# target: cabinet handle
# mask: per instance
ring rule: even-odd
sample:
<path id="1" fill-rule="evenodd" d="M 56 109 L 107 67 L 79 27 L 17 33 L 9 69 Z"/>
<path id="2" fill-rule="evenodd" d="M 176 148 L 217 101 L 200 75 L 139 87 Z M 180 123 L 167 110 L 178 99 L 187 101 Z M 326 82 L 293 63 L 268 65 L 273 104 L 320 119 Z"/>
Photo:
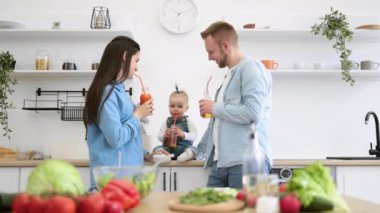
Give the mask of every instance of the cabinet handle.
<path id="1" fill-rule="evenodd" d="M 177 191 L 177 174 L 178 173 L 174 172 L 174 191 Z"/>
<path id="2" fill-rule="evenodd" d="M 166 172 L 163 172 L 163 191 L 166 191 Z"/>

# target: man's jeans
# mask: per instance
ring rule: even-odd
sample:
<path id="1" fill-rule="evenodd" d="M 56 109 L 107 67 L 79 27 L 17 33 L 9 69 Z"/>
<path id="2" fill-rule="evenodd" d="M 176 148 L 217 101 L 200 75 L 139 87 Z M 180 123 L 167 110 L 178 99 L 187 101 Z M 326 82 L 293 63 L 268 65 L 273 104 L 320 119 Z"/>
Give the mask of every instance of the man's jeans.
<path id="1" fill-rule="evenodd" d="M 237 165 L 229 167 L 217 168 L 217 161 L 214 161 L 212 165 L 211 171 L 210 174 L 208 178 L 207 187 L 228 187 L 232 188 L 241 189 L 242 187 L 242 165 Z M 267 162 L 265 168 L 265 173 L 268 174 L 270 173 L 271 167 Z"/>

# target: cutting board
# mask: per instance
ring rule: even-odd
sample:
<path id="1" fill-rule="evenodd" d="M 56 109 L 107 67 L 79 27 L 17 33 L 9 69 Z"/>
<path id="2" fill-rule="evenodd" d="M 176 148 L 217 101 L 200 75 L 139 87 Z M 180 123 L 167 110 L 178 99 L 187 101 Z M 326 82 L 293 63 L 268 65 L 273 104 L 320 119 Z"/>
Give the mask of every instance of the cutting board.
<path id="1" fill-rule="evenodd" d="M 4 147 L 0 147 L 0 160 L 15 160 L 16 158 L 16 152 L 13 150 L 9 148 Z"/>
<path id="2" fill-rule="evenodd" d="M 179 203 L 179 199 L 175 199 L 177 200 L 173 200 L 169 201 L 169 207 L 170 209 L 175 211 L 190 212 L 228 212 L 240 210 L 244 208 L 245 206 L 244 202 L 243 202 L 239 200 L 233 199 L 230 201 L 221 203 L 204 205 L 200 206 L 201 205 L 181 204 Z"/>

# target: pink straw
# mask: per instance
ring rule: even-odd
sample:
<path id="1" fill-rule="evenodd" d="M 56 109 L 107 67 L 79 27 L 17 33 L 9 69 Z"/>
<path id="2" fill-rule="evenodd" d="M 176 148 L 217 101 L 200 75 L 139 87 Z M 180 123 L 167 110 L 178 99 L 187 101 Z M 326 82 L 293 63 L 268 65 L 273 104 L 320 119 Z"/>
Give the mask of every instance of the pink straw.
<path id="1" fill-rule="evenodd" d="M 207 82 L 206 87 L 206 94 L 209 95 L 209 85 L 212 78 L 212 76 L 211 74 Z"/>
<path id="2" fill-rule="evenodd" d="M 140 82 L 142 89 L 143 93 L 145 93 L 145 89 L 142 79 L 139 75 L 135 73 L 134 75 L 137 77 L 139 77 L 137 78 L 141 81 Z"/>

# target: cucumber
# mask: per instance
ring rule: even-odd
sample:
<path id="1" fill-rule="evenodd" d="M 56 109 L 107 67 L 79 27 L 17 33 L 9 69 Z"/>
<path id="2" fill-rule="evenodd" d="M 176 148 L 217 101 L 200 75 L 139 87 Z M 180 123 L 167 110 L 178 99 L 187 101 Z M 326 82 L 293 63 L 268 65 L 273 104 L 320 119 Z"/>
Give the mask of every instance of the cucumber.
<path id="1" fill-rule="evenodd" d="M 19 193 L 0 193 L 0 212 L 7 211 L 11 211 L 12 209 L 12 203 L 14 199 L 18 194 Z"/>
<path id="2" fill-rule="evenodd" d="M 323 197 L 315 197 L 312 202 L 311 202 L 309 206 L 305 207 L 303 205 L 301 211 L 304 212 L 318 212 L 331 210 L 335 207 L 334 206 L 333 202 Z"/>

